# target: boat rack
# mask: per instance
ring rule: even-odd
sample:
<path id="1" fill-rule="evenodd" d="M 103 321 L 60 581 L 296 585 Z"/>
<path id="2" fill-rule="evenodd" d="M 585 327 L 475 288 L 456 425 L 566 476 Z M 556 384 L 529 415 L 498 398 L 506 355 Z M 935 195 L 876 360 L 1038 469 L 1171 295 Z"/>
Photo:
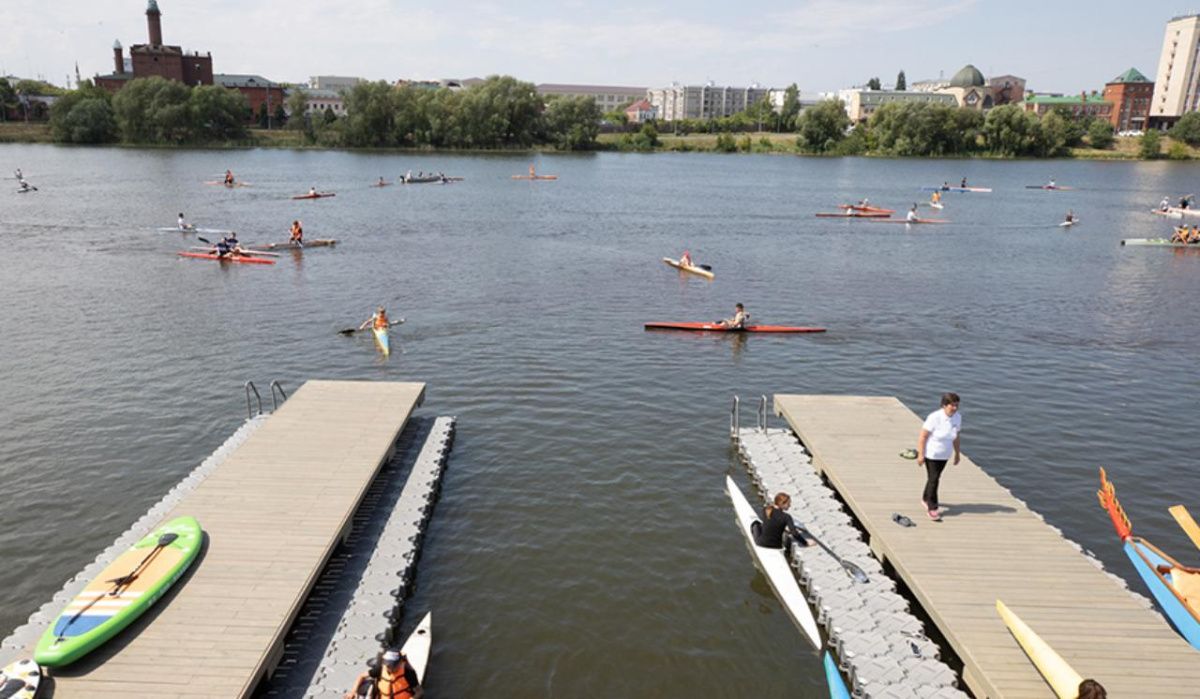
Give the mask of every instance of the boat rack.
<path id="1" fill-rule="evenodd" d="M 761 496 L 760 504 L 778 492 L 786 492 L 792 497 L 796 519 L 845 560 L 858 565 L 869 577 L 867 584 L 855 582 L 839 564 L 819 547 L 792 547 L 790 558 L 802 588 L 828 638 L 827 645 L 835 651 L 840 669 L 848 675 L 853 696 L 866 698 L 965 699 L 956 673 L 940 660 L 940 648 L 926 636 L 923 624 L 909 612 L 909 601 L 898 593 L 896 585 L 862 539 L 862 534 L 833 492 L 811 465 L 811 457 L 790 430 L 766 426 L 766 396 L 760 401 L 758 425 L 750 429 L 738 427 L 737 398 L 731 420 L 739 454 Z"/>

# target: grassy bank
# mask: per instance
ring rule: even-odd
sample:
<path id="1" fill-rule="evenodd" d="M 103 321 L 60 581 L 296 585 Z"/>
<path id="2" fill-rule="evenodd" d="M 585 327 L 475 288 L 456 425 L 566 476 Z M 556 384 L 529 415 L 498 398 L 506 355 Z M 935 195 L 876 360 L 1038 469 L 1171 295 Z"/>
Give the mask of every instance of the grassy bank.
<path id="1" fill-rule="evenodd" d="M 0 122 L 0 143 L 49 143 L 53 142 L 48 124 L 35 122 L 27 124 L 23 122 Z"/>

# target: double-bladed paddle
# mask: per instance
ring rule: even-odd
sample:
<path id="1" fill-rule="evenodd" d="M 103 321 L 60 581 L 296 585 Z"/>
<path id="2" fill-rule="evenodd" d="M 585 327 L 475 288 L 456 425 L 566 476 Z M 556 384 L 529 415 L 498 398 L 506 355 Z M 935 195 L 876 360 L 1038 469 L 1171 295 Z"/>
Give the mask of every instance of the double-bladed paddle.
<path id="1" fill-rule="evenodd" d="M 340 334 L 349 336 L 365 328 L 355 327 L 353 328 L 348 328 L 337 331 Z M 390 322 L 388 327 L 396 326 L 405 322 L 405 318 L 401 318 Z"/>
<path id="2" fill-rule="evenodd" d="M 810 532 L 805 530 L 806 535 L 815 542 L 839 563 L 847 573 L 857 582 L 863 584 L 869 582 L 869 578 L 866 574 L 860 567 L 853 563 L 843 559 L 835 553 L 824 543 Z"/>

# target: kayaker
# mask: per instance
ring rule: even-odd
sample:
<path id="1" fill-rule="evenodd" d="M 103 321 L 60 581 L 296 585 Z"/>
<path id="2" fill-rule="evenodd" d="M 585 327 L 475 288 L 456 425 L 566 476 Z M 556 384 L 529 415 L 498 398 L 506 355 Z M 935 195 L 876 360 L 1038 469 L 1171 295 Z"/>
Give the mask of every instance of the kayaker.
<path id="1" fill-rule="evenodd" d="M 291 224 L 289 243 L 303 244 L 303 229 L 300 221 L 294 220 L 292 226 Z"/>
<path id="2" fill-rule="evenodd" d="M 31 187 L 28 182 L 24 180 L 19 180 L 19 184 L 21 188 L 20 192 L 26 192 L 30 191 Z"/>
<path id="3" fill-rule="evenodd" d="M 390 322 L 387 316 L 386 310 L 383 306 L 379 306 L 373 316 L 362 323 L 359 327 L 360 331 L 369 327 L 382 329 L 390 326 Z"/>
<path id="4" fill-rule="evenodd" d="M 536 175 L 535 174 L 535 168 L 534 164 L 530 164 L 528 169 L 529 177 L 533 179 Z"/>
<path id="5" fill-rule="evenodd" d="M 1169 197 L 1164 196 L 1159 206 L 1159 210 L 1165 212 L 1170 210 Z"/>
<path id="6" fill-rule="evenodd" d="M 380 176 L 377 185 L 378 186 L 382 187 L 387 185 L 387 184 L 383 176 Z"/>
<path id="7" fill-rule="evenodd" d="M 1181 197 L 1179 201 L 1178 208 L 1183 209 L 1188 209 L 1190 205 L 1191 201 L 1191 195 L 1186 195 Z"/>
<path id="8" fill-rule="evenodd" d="M 1073 209 L 1068 211 L 1066 215 L 1065 222 L 1068 223 L 1074 223 L 1076 219 L 1075 218 L 1073 213 Z"/>
<path id="9" fill-rule="evenodd" d="M 404 182 L 406 183 L 410 182 L 413 176 L 410 168 L 406 173 L 403 178 Z"/>
<path id="10" fill-rule="evenodd" d="M 715 325 L 730 329 L 743 329 L 750 316 L 746 313 L 742 302 L 735 304 L 735 314 L 732 318 L 717 321 Z"/>
<path id="11" fill-rule="evenodd" d="M 916 465 L 926 467 L 927 479 L 922 498 L 922 504 L 926 507 L 929 518 L 937 522 L 941 520 L 938 492 L 940 477 L 951 456 L 956 466 L 960 460 L 960 444 L 961 416 L 958 412 L 960 400 L 959 396 L 951 391 L 941 396 L 941 407 L 928 415 L 918 433 Z"/>
<path id="12" fill-rule="evenodd" d="M 931 196 L 931 204 L 940 204 L 941 200 L 941 196 L 940 192 L 934 191 Z"/>
<path id="13" fill-rule="evenodd" d="M 182 212 L 178 214 L 177 225 L 180 230 L 185 231 L 189 231 L 194 229 L 193 225 L 186 222 L 184 214 Z"/>
<path id="14" fill-rule="evenodd" d="M 949 191 L 950 189 L 950 185 L 949 187 L 948 181 L 944 181 L 944 182 L 941 188 L 942 191 Z"/>
<path id="15" fill-rule="evenodd" d="M 967 178 L 963 177 L 960 184 L 960 188 L 964 188 L 963 189 L 967 188 Z"/>
<path id="16" fill-rule="evenodd" d="M 22 170 L 18 168 L 14 170 L 15 179 L 20 182 L 24 180 Z"/>
<path id="17" fill-rule="evenodd" d="M 395 649 L 384 652 L 380 662 L 373 668 L 363 673 L 355 680 L 353 688 L 344 695 L 344 699 L 353 699 L 360 696 L 369 696 L 381 699 L 418 699 L 424 695 L 415 671 L 401 652 Z"/>
<path id="18" fill-rule="evenodd" d="M 806 547 L 811 545 L 808 532 L 803 526 L 796 523 L 794 519 L 787 511 L 790 507 L 791 499 L 787 493 L 779 492 L 774 496 L 773 503 L 764 508 L 764 516 L 761 521 L 755 521 L 751 523 L 751 532 L 757 545 L 765 548 L 780 549 L 785 547 L 784 536 L 785 532 L 798 545 Z"/>
<path id="19" fill-rule="evenodd" d="M 691 255 L 689 251 L 685 250 L 680 257 L 679 262 L 681 266 L 694 266 Z"/>
<path id="20" fill-rule="evenodd" d="M 218 257 L 222 257 L 243 254 L 244 252 L 240 245 L 236 232 L 230 232 L 227 236 L 223 237 L 215 246 L 215 252 Z"/>
<path id="21" fill-rule="evenodd" d="M 1189 236 L 1187 226 L 1173 228 L 1174 232 L 1170 242 L 1186 244 Z"/>
<path id="22" fill-rule="evenodd" d="M 309 191 L 308 194 L 310 196 L 316 196 L 318 193 L 315 187 L 316 186 L 311 186 Z"/>
<path id="23" fill-rule="evenodd" d="M 1054 178 L 1052 176 L 1052 179 L 1051 177 L 1047 186 L 1048 189 L 1055 189 L 1056 187 L 1056 182 Z"/>
<path id="24" fill-rule="evenodd" d="M 917 213 L 917 205 L 918 204 L 914 203 L 908 212 L 906 216 L 906 221 L 910 223 L 918 221 L 919 217 Z"/>
<path id="25" fill-rule="evenodd" d="M 869 207 L 869 199 L 865 197 L 860 199 L 856 205 L 859 209 L 864 209 Z"/>
<path id="26" fill-rule="evenodd" d="M 224 178 L 224 185 L 231 188 L 235 183 L 235 179 L 233 174 L 231 170 L 227 169 Z"/>

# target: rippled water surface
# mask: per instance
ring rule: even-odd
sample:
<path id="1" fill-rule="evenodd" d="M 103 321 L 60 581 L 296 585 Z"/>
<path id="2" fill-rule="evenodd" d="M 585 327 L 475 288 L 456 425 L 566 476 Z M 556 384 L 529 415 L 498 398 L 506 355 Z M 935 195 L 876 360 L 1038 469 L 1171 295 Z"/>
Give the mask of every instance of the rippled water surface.
<path id="1" fill-rule="evenodd" d="M 1119 247 L 1120 238 L 1163 236 L 1169 226 L 1146 212 L 1164 195 L 1194 191 L 1197 166 L 1165 163 L 927 161 L 679 154 L 536 157 L 539 171 L 560 175 L 558 182 L 513 182 L 531 157 L 262 151 L 172 151 L 0 145 L 0 175 L 20 166 L 39 193 L 0 196 L 0 480 L 9 494 L 0 523 L 0 635 L 7 633 L 229 435 L 245 417 L 241 383 L 277 379 L 290 389 L 311 378 L 427 381 L 426 414 L 458 414 L 458 436 L 418 573 L 416 607 L 437 609 L 437 642 L 428 684 L 436 696 L 679 696 L 820 696 L 821 669 L 756 572 L 733 523 L 721 476 L 740 472 L 725 437 L 730 398 L 782 391 L 895 395 L 923 415 L 946 389 L 963 395 L 964 449 L 992 475 L 1140 589 L 1094 497 L 1097 466 L 1107 465 L 1138 531 L 1188 561 L 1196 556 L 1165 510 L 1180 501 L 1200 511 L 1196 430 L 1200 251 Z M 308 237 L 337 237 L 341 244 L 261 267 L 177 258 L 195 239 L 158 231 L 182 211 L 200 226 L 238 229 L 244 242 L 281 241 L 292 218 L 303 219 Z M 994 194 L 946 194 L 945 225 L 913 228 L 812 218 L 859 196 L 900 210 L 926 197 L 916 188 L 966 177 Z M 825 336 L 738 337 L 644 332 L 645 320 L 706 320 L 729 315 L 740 300 L 760 323 L 826 325 Z M 334 333 L 365 318 L 379 302 L 409 321 L 392 338 L 399 351 L 381 361 L 368 339 Z M 465 176 L 459 184 L 369 188 L 369 182 L 413 169 Z M 658 260 L 686 248 L 716 269 L 715 282 L 681 277 Z M 233 190 L 203 185 L 229 167 L 254 186 Z M 337 191 L 337 198 L 295 202 L 287 198 L 312 186 Z M 1024 190 L 1053 177 L 1078 192 Z M 1056 227 L 1069 207 L 1083 220 L 1074 230 Z"/>

